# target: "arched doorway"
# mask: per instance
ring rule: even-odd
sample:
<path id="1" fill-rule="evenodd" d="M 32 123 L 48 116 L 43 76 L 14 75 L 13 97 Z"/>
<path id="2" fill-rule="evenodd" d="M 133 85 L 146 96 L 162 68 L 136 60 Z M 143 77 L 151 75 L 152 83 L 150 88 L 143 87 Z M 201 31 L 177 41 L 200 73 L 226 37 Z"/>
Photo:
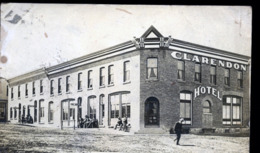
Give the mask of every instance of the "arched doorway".
<path id="1" fill-rule="evenodd" d="M 151 97 L 147 99 L 145 103 L 145 126 L 159 126 L 160 117 L 159 114 L 159 101 L 158 99 L 154 97 Z"/>
<path id="2" fill-rule="evenodd" d="M 37 101 L 35 99 L 34 104 L 34 121 L 36 124 L 37 120 Z"/>

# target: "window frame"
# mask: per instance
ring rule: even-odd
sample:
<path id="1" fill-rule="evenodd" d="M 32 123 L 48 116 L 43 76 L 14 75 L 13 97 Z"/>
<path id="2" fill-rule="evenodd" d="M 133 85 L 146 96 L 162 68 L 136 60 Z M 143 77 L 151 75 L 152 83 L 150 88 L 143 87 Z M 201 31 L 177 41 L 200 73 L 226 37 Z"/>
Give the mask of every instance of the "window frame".
<path id="1" fill-rule="evenodd" d="M 105 67 L 101 67 L 99 71 L 99 85 L 100 87 L 104 87 L 105 85 Z"/>
<path id="2" fill-rule="evenodd" d="M 194 75 L 194 81 L 201 83 L 201 71 L 202 67 L 201 69 L 201 63 L 195 63 L 195 75 L 194 73 L 195 77 Z M 199 72 L 196 72 L 196 65 L 199 65 Z M 197 77 L 197 73 L 199 77 L 197 81 L 197 79 L 196 75 Z M 184 67 L 184 69 L 185 69 L 185 68 Z M 184 72 L 185 72 L 185 71 L 184 70 Z"/>
<path id="3" fill-rule="evenodd" d="M 25 84 L 25 97 L 28 97 L 28 84 Z"/>
<path id="4" fill-rule="evenodd" d="M 88 89 L 92 89 L 93 87 L 93 70 L 89 70 L 88 73 Z"/>
<path id="5" fill-rule="evenodd" d="M 79 73 L 78 74 L 78 87 L 77 85 L 78 90 L 82 90 L 82 72 L 81 72 Z"/>
<path id="6" fill-rule="evenodd" d="M 21 97 L 20 91 L 21 93 L 20 88 L 20 84 L 18 87 L 18 98 L 22 98 Z"/>
<path id="7" fill-rule="evenodd" d="M 58 94 L 62 94 L 62 88 L 61 84 L 62 78 L 58 78 Z"/>
<path id="8" fill-rule="evenodd" d="M 158 57 L 148 57 L 146 60 L 146 79 L 151 80 L 158 80 L 159 76 L 158 78 Z M 156 67 L 149 66 L 148 61 L 149 60 L 151 59 L 156 59 Z M 156 73 L 156 77 L 152 77 L 150 76 L 149 78 L 149 69 L 153 70 L 152 69 L 154 70 L 155 68 Z"/>
<path id="9" fill-rule="evenodd" d="M 230 86 L 230 69 L 226 68 L 224 70 L 224 85 L 229 86 Z M 228 72 L 228 76 L 226 76 L 226 70 Z"/>
<path id="10" fill-rule="evenodd" d="M 185 81 L 185 69 L 186 71 L 185 66 L 185 61 L 183 60 L 178 60 L 177 65 L 177 80 L 181 81 Z M 179 69 L 179 63 L 183 63 L 183 70 Z M 180 78 L 179 73 L 180 71 L 182 74 L 182 78 Z"/>
<path id="11" fill-rule="evenodd" d="M 36 94 L 35 87 L 35 82 L 32 82 L 32 95 L 35 95 Z"/>
<path id="12" fill-rule="evenodd" d="M 109 85 L 113 85 L 114 83 L 114 65 L 109 65 L 108 68 L 108 83 Z M 112 68 L 112 73 L 111 71 Z"/>
<path id="13" fill-rule="evenodd" d="M 128 60 L 129 61 L 124 61 L 123 68 L 123 82 L 130 82 L 130 61 Z"/>
<path id="14" fill-rule="evenodd" d="M 193 94 L 191 91 L 183 90 L 184 91 L 180 91 L 179 101 L 180 103 L 180 118 L 184 118 L 184 120 L 183 124 L 188 125 L 192 125 L 192 117 L 193 119 L 192 113 L 193 109 L 192 108 L 193 102 L 192 98 Z M 185 115 L 183 116 L 181 116 L 181 103 L 185 104 L 184 107 L 184 113 Z M 187 110 L 186 107 L 187 107 L 186 104 L 189 104 L 189 116 L 191 117 L 186 117 L 186 110 Z M 183 99 L 181 98 L 181 94 L 185 94 L 185 99 Z M 186 100 L 186 95 L 189 94 L 190 98 L 189 101 L 187 98 Z"/>
<path id="15" fill-rule="evenodd" d="M 238 75 L 237 73 L 237 84 L 238 88 L 241 88 L 242 90 L 243 86 L 243 81 L 244 83 L 243 79 L 244 81 L 243 75 L 243 71 L 237 71 Z M 241 73 L 241 78 L 238 78 L 239 73 Z"/>
<path id="16" fill-rule="evenodd" d="M 211 65 L 210 68 L 210 84 L 215 85 L 217 84 L 217 67 L 215 65 Z M 215 75 L 211 74 L 211 68 L 214 68 L 215 70 Z"/>
<path id="17" fill-rule="evenodd" d="M 54 95 L 54 80 L 51 80 L 50 83 L 50 95 Z"/>
<path id="18" fill-rule="evenodd" d="M 66 93 L 69 93 L 70 91 L 70 76 L 66 76 Z"/>
<path id="19" fill-rule="evenodd" d="M 226 95 L 223 97 L 222 112 L 222 125 L 227 126 L 241 126 L 242 124 L 243 119 L 242 121 L 242 119 L 243 115 L 242 117 L 243 109 L 243 97 L 232 95 Z M 233 118 L 234 116 L 233 112 L 234 106 L 239 106 L 239 119 L 235 119 Z M 224 106 L 230 106 L 229 109 L 229 118 L 224 118 Z M 235 98 L 237 102 L 238 98 L 240 102 L 239 104 L 235 103 L 233 103 L 234 97 Z M 227 102 L 227 98 L 230 98 L 230 103 Z M 235 124 L 235 122 L 240 122 L 240 124 Z M 230 124 L 226 123 L 229 122 L 230 122 Z"/>

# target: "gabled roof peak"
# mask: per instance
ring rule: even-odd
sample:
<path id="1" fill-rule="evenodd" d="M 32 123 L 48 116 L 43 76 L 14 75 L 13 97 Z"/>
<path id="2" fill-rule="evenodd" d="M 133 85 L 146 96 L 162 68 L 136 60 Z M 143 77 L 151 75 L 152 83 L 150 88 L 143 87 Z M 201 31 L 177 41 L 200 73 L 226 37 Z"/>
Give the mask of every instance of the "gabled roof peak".
<path id="1" fill-rule="evenodd" d="M 146 38 L 150 36 L 151 37 L 155 38 L 158 37 L 156 38 L 163 37 L 163 36 L 152 24 L 141 37 L 142 38 Z"/>

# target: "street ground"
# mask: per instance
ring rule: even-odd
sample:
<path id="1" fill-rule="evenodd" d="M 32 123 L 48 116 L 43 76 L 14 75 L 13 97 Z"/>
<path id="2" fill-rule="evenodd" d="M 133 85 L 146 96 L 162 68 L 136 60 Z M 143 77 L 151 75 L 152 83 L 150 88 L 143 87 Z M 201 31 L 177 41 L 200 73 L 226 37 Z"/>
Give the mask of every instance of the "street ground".
<path id="1" fill-rule="evenodd" d="M 11 152 L 64 152 L 116 152 L 147 153 L 165 153 L 163 152 L 172 153 L 217 153 L 249 153 L 249 137 L 214 136 L 210 135 L 203 135 L 183 134 L 180 143 L 180 147 L 174 144 L 175 135 L 171 135 L 167 134 L 163 135 L 157 134 L 136 134 L 134 135 L 127 132 L 119 131 L 112 129 L 101 128 L 99 129 L 79 129 L 73 130 L 73 128 L 61 130 L 56 128 L 37 127 L 33 127 L 21 125 L 7 124 L 0 124 L 0 153 Z"/>

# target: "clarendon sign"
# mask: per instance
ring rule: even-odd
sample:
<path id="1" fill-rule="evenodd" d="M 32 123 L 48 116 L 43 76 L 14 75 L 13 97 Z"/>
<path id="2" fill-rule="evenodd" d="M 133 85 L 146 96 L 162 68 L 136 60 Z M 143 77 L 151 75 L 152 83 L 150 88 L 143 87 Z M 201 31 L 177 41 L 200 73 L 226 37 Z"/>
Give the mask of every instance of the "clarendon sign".
<path id="1" fill-rule="evenodd" d="M 212 87 L 207 86 L 203 87 L 205 86 L 200 86 L 194 89 L 194 101 L 195 99 L 195 98 L 201 95 L 206 94 L 210 94 L 216 97 L 221 101 L 222 99 L 220 93 L 221 92 L 216 89 Z"/>
<path id="2" fill-rule="evenodd" d="M 175 51 L 174 50 L 171 54 L 172 57 L 176 59 L 180 59 L 184 60 L 191 61 L 199 63 L 206 64 L 216 65 L 227 68 L 232 68 L 232 67 L 236 69 L 237 70 L 241 70 L 246 71 L 246 65 L 241 64 L 237 63 L 233 63 L 228 61 L 219 60 L 212 58 L 209 59 L 208 57 L 200 57 L 197 55 L 193 55 L 185 53 Z"/>

